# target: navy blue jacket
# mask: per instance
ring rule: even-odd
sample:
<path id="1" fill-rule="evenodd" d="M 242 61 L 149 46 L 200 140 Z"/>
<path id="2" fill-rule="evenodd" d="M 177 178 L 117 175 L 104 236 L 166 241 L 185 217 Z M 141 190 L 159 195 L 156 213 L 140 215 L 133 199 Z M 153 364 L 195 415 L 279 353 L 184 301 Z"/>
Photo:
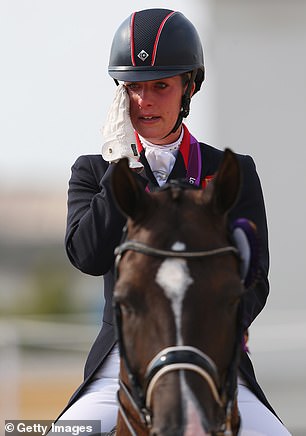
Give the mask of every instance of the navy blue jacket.
<path id="1" fill-rule="evenodd" d="M 111 183 L 111 177 L 114 166 L 104 161 L 101 155 L 89 155 L 79 157 L 73 166 L 71 178 L 69 183 L 67 228 L 65 240 L 67 254 L 73 265 L 84 273 L 96 276 L 103 275 L 105 304 L 102 319 L 102 326 L 88 356 L 84 372 L 84 381 L 72 397 L 67 407 L 77 400 L 82 391 L 95 372 L 102 364 L 115 343 L 115 332 L 113 323 L 112 304 L 112 297 L 114 281 L 114 250 L 121 240 L 122 232 L 126 219 L 117 208 L 112 194 Z M 229 216 L 231 223 L 238 218 L 246 218 L 252 220 L 257 226 L 262 244 L 262 254 L 260 262 L 261 278 L 254 289 L 247 295 L 246 306 L 246 314 L 249 326 L 263 308 L 269 293 L 268 273 L 269 265 L 268 238 L 266 216 L 262 190 L 253 159 L 249 156 L 238 155 L 242 171 L 243 183 L 239 198 Z M 201 143 L 202 163 L 202 179 L 215 174 L 224 152 L 205 144 Z M 240 370 L 252 390 L 265 405 L 274 413 L 271 407 L 256 380 L 252 364 L 247 353 L 242 352 Z M 148 182 L 151 189 L 158 188 L 157 183 L 142 151 L 140 160 L 145 165 L 145 171 L 137 177 Z M 186 168 L 181 154 L 179 153 L 172 171 L 168 179 L 182 178 L 186 177 Z"/>

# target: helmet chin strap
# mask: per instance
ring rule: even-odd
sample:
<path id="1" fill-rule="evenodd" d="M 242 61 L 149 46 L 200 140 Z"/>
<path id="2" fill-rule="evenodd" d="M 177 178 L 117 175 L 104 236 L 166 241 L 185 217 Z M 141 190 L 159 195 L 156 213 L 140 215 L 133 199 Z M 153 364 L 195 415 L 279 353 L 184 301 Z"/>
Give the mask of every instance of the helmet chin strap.
<path id="1" fill-rule="evenodd" d="M 168 137 L 171 134 L 175 132 L 180 126 L 182 124 L 183 118 L 186 118 L 189 114 L 190 110 L 191 94 L 192 87 L 196 77 L 197 73 L 197 69 L 196 69 L 192 71 L 191 76 L 186 89 L 185 92 L 182 97 L 181 108 L 177 119 L 175 124 L 173 128 L 164 138 Z"/>

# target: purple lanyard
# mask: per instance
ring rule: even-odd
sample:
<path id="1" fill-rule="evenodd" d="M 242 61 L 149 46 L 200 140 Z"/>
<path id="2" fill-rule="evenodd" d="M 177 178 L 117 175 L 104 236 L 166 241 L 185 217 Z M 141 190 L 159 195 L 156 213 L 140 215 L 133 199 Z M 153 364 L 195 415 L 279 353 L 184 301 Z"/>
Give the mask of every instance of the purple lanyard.
<path id="1" fill-rule="evenodd" d="M 201 177 L 202 161 L 201 156 L 200 145 L 198 141 L 190 134 L 190 146 L 188 158 L 187 174 L 186 179 L 190 184 L 194 184 L 198 187 L 200 185 Z"/>

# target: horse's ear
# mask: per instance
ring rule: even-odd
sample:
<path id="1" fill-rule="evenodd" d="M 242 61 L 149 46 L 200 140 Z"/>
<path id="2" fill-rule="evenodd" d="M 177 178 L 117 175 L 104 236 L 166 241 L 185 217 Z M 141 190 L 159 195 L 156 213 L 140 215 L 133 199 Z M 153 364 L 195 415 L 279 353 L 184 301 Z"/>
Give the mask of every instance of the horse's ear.
<path id="1" fill-rule="evenodd" d="M 238 197 L 241 184 L 241 171 L 237 156 L 229 149 L 225 149 L 223 158 L 219 167 L 213 183 L 213 193 L 212 200 L 214 212 L 224 214 L 228 212 L 234 205 Z"/>
<path id="2" fill-rule="evenodd" d="M 149 195 L 144 190 L 129 167 L 127 158 L 123 158 L 115 166 L 112 176 L 112 188 L 115 199 L 121 211 L 126 215 L 134 220 L 140 219 L 144 214 L 149 203 Z"/>

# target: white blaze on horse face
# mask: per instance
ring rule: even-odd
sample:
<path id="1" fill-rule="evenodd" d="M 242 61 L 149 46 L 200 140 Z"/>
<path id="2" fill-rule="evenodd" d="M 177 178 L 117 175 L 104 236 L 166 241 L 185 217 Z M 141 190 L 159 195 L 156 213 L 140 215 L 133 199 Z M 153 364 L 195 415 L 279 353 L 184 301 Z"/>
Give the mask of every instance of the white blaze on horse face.
<path id="1" fill-rule="evenodd" d="M 185 416 L 185 423 L 184 436 L 210 436 L 210 434 L 206 433 L 202 426 L 201 419 L 201 409 L 199 405 L 192 392 L 188 386 L 185 379 L 185 375 L 182 370 L 180 373 L 180 378 L 181 390 L 183 398 L 183 408 Z"/>
<path id="2" fill-rule="evenodd" d="M 185 259 L 177 258 L 168 258 L 162 262 L 156 275 L 156 283 L 164 290 L 166 297 L 170 300 L 174 316 L 176 327 L 177 345 L 182 345 L 181 325 L 182 309 L 183 300 L 189 287 L 194 282 L 190 275 L 187 263 Z M 185 426 L 184 436 L 209 436 L 203 429 L 201 423 L 201 416 L 198 404 L 186 382 L 185 375 L 182 371 L 180 374 L 180 382 L 183 406 L 182 408 L 185 412 L 186 428 Z M 172 251 L 182 251 L 186 249 L 185 243 L 177 242 L 172 247 Z"/>
<path id="3" fill-rule="evenodd" d="M 176 328 L 177 344 L 182 345 L 181 330 L 182 303 L 188 287 L 193 283 L 193 279 L 190 276 L 186 260 L 178 258 L 167 258 L 161 265 L 157 272 L 156 279 L 157 284 L 164 290 L 166 296 L 171 301 L 172 311 L 173 309 Z M 183 251 L 186 245 L 180 242 L 176 242 L 172 247 L 172 251 Z"/>

